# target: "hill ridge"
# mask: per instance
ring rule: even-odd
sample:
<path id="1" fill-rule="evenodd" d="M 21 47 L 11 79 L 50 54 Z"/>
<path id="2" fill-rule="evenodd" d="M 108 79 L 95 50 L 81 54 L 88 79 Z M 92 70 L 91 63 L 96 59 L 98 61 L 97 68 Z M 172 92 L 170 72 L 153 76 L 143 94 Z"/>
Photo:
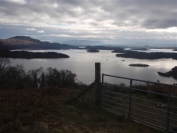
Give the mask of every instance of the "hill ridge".
<path id="1" fill-rule="evenodd" d="M 16 36 L 6 39 L 2 39 L 3 44 L 9 47 L 9 49 L 13 50 L 14 49 L 34 49 L 32 50 L 37 49 L 35 50 L 42 49 L 78 49 L 78 47 L 77 46 L 73 46 L 64 44 L 63 45 L 59 43 L 52 43 L 45 41 L 44 42 L 37 39 L 31 38 L 33 37 L 25 36 Z"/>

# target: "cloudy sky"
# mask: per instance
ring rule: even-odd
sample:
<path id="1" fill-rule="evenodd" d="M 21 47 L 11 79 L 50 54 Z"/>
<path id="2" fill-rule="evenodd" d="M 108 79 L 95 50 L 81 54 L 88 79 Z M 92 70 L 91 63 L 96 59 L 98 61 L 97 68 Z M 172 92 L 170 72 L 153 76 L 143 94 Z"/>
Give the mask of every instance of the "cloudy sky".
<path id="1" fill-rule="evenodd" d="M 18 35 L 27 35 L 34 38 L 47 41 L 63 43 L 69 40 L 81 40 L 100 41 L 106 44 L 122 45 L 126 44 L 137 45 L 154 45 L 177 46 L 177 0 L 0 0 L 0 38 L 3 39 Z"/>

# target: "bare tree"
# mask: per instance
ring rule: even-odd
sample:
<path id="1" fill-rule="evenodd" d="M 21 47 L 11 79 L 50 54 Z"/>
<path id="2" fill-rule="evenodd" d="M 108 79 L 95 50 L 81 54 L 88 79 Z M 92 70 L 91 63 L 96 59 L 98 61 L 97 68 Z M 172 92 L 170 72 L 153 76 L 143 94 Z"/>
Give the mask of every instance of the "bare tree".
<path id="1" fill-rule="evenodd" d="M 6 67 L 10 65 L 10 59 L 9 58 L 5 58 L 4 59 L 3 54 L 9 51 L 3 44 L 3 43 L 0 39 L 0 74 L 2 70 L 3 71 L 5 68 Z"/>
<path id="2" fill-rule="evenodd" d="M 4 59 L 3 54 L 7 53 L 7 51 L 9 51 L 3 44 L 3 43 L 0 39 L 0 88 L 2 84 L 3 85 L 4 76 L 6 75 L 7 70 L 10 65 L 10 59 L 9 58 L 5 58 Z"/>
<path id="3" fill-rule="evenodd" d="M 4 70 L 6 67 L 10 65 L 10 59 L 6 58 L 0 57 L 0 72 Z"/>

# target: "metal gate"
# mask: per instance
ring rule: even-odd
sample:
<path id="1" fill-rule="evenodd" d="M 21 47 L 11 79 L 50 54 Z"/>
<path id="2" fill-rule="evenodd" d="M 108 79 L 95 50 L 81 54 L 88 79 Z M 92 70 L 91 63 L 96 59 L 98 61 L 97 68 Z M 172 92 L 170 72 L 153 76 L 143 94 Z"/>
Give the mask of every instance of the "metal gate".
<path id="1" fill-rule="evenodd" d="M 166 84 L 158 82 L 153 82 L 135 79 L 116 76 L 104 74 L 102 74 L 102 107 L 106 110 L 112 113 L 123 116 L 123 117 L 130 118 L 134 120 L 154 127 L 160 129 L 167 131 L 173 132 L 177 132 L 177 86 L 175 85 Z M 105 82 L 104 80 L 106 77 L 110 77 L 115 78 L 127 80 L 129 81 L 129 85 L 127 86 L 123 84 L 118 85 L 116 84 L 110 84 Z M 141 84 L 132 84 L 135 82 L 141 82 Z"/>

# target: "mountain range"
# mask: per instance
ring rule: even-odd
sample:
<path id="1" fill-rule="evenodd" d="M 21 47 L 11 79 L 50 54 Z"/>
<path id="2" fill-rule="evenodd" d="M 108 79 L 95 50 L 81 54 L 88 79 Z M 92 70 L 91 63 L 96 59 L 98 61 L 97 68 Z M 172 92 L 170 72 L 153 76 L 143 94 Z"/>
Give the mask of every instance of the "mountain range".
<path id="1" fill-rule="evenodd" d="M 1 39 L 4 45 L 8 47 L 8 48 L 12 50 L 15 49 L 78 49 L 78 47 L 77 46 L 73 46 L 65 44 L 56 43 L 52 43 L 45 41 L 44 42 L 36 39 L 34 39 L 28 36 L 14 36 L 16 37 L 12 37 L 7 39 Z"/>
<path id="2" fill-rule="evenodd" d="M 66 41 L 63 43 L 68 44 L 74 46 L 79 46 L 84 47 L 89 45 L 90 46 L 98 46 L 103 45 L 101 46 L 105 45 L 106 45 L 106 44 L 100 41 L 96 41 L 86 40 L 70 40 Z"/>

